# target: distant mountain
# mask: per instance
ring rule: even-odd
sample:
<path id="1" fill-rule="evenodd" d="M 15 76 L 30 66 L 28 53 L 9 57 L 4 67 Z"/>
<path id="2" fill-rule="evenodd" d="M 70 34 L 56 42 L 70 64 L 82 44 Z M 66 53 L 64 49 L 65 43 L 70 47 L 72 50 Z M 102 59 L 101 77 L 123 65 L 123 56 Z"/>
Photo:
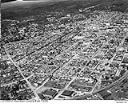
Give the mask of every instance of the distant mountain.
<path id="1" fill-rule="evenodd" d="M 1 3 L 10 2 L 15 1 L 17 0 L 1 0 Z"/>
<path id="2" fill-rule="evenodd" d="M 32 0 L 34 1 L 30 1 L 18 2 L 19 1 L 5 3 L 1 4 L 2 19 L 11 19 L 30 16 L 35 15 L 41 14 L 42 13 L 58 11 L 63 11 L 61 10 L 68 12 L 74 12 L 80 8 L 86 8 L 91 6 L 100 5 L 94 8 L 96 10 L 104 10 L 115 11 L 119 11 L 124 12 L 128 7 L 128 0 Z"/>

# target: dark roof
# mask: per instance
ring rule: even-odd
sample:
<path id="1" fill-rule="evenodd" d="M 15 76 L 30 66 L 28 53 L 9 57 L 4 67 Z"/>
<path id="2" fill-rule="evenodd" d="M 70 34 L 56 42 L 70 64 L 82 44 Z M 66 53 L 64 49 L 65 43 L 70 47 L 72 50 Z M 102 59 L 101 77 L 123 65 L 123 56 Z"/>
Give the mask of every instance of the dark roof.
<path id="1" fill-rule="evenodd" d="M 74 92 L 74 91 L 65 90 L 62 94 L 64 96 L 70 96 L 71 97 Z"/>
<path id="2" fill-rule="evenodd" d="M 48 90 L 43 91 L 45 92 L 41 92 L 45 95 L 48 95 L 54 98 L 57 94 L 57 91 L 52 89 L 48 89 Z"/>

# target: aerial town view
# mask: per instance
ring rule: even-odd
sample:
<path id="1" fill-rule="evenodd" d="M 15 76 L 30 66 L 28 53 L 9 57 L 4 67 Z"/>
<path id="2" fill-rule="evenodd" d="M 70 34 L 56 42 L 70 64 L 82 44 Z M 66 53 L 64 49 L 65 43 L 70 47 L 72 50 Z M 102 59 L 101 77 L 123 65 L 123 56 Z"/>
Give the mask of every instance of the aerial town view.
<path id="1" fill-rule="evenodd" d="M 112 100 L 128 100 L 128 0 L 55 0 L 46 2 L 42 2 L 37 0 L 37 2 L 30 2 L 26 0 L 21 2 L 20 1 L 6 2 L 2 3 L 1 10 L 1 32 L 0 43 L 1 47 L 0 52 L 0 72 L 1 82 L 0 93 L 1 95 L 0 100 L 25 100 L 32 101 L 36 100 L 40 101 L 47 100 Z"/>

